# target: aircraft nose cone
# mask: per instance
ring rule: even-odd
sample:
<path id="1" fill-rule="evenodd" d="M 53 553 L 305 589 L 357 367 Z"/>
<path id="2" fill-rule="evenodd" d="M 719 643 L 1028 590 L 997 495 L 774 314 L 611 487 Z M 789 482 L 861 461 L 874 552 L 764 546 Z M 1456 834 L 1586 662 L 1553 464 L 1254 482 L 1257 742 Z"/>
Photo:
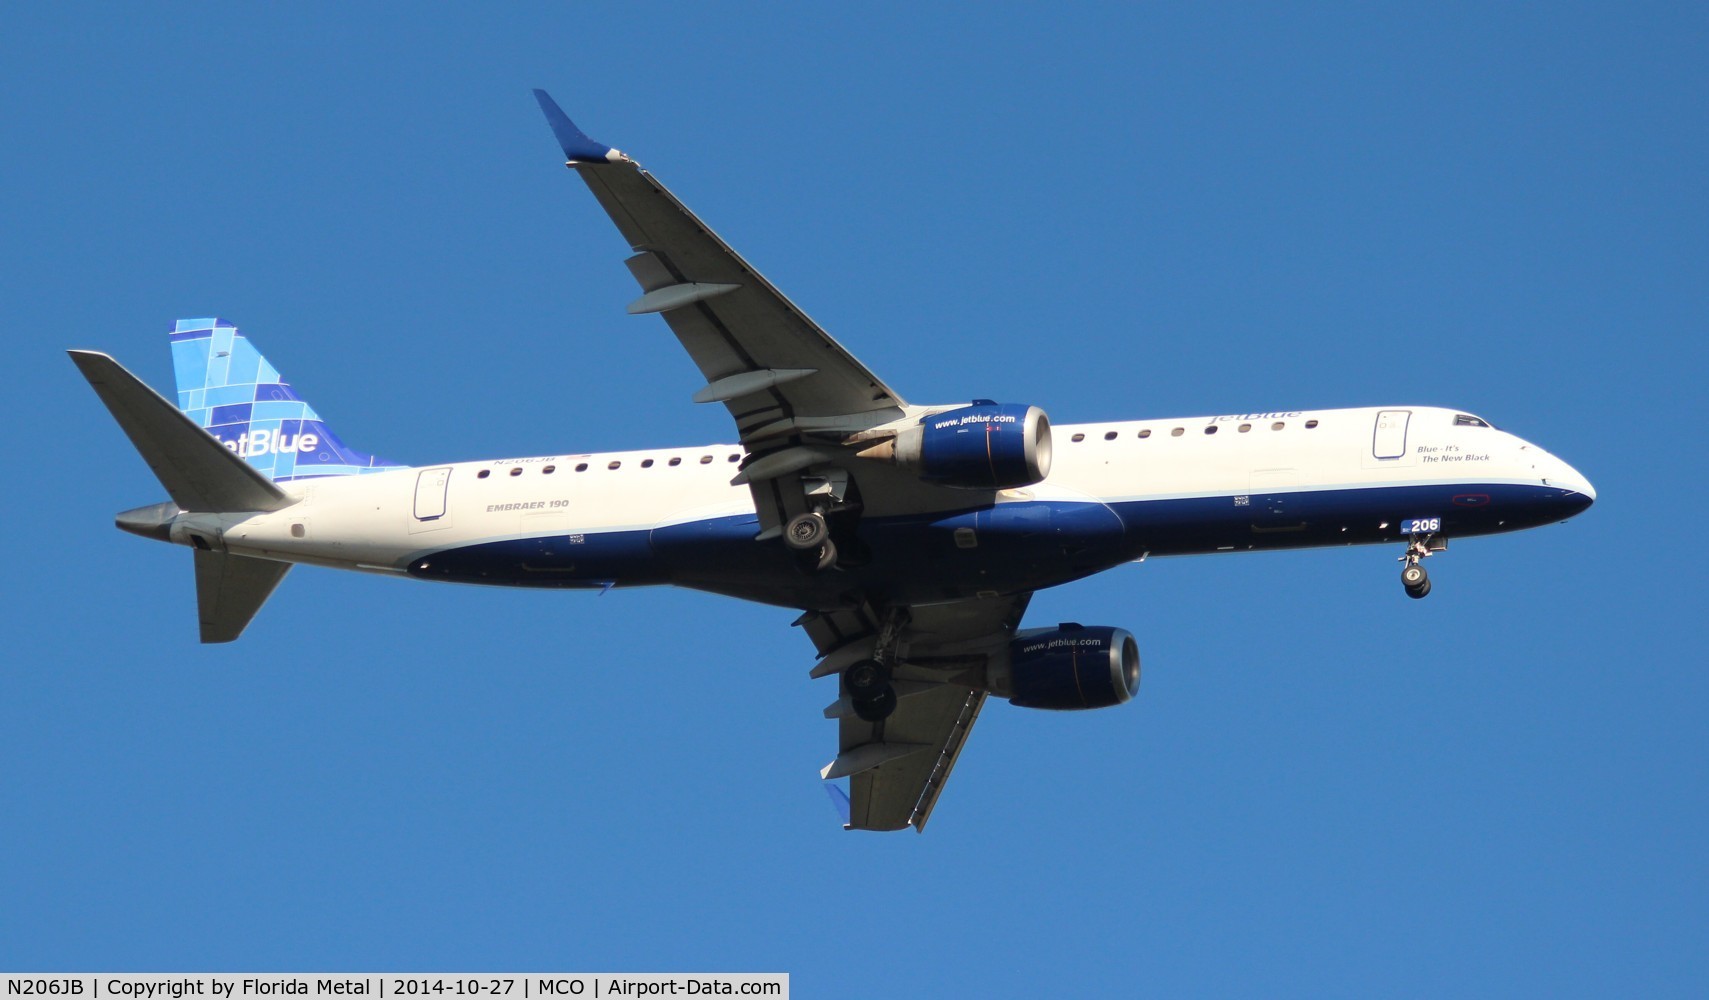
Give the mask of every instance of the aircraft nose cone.
<path id="1" fill-rule="evenodd" d="M 1549 485 L 1570 491 L 1564 499 L 1572 508 L 1571 514 L 1575 514 L 1587 509 L 1595 502 L 1598 494 L 1588 479 L 1568 464 L 1556 459 L 1554 468 L 1550 470 L 1544 481 Z"/>

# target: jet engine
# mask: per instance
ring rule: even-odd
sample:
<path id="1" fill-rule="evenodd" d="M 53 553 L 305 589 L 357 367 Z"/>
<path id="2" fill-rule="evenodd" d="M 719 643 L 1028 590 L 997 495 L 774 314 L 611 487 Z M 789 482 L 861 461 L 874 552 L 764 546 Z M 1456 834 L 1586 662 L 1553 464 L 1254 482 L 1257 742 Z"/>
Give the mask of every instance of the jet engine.
<path id="1" fill-rule="evenodd" d="M 1022 707 L 1062 710 L 1092 709 L 1125 703 L 1137 692 L 1140 682 L 1140 660 L 1135 639 L 1128 630 L 1107 626 L 1087 626 L 1067 622 L 1055 628 L 1022 631 L 1010 643 L 1007 657 L 994 657 L 988 680 L 992 692 Z"/>
<path id="2" fill-rule="evenodd" d="M 956 488 L 988 490 L 1014 488 L 1038 483 L 1050 473 L 1052 447 L 1049 420 L 1041 408 L 1020 404 L 1001 404 L 979 399 L 974 404 L 933 414 L 896 434 L 895 438 L 861 452 L 862 457 L 892 462 L 917 474 L 922 480 Z"/>

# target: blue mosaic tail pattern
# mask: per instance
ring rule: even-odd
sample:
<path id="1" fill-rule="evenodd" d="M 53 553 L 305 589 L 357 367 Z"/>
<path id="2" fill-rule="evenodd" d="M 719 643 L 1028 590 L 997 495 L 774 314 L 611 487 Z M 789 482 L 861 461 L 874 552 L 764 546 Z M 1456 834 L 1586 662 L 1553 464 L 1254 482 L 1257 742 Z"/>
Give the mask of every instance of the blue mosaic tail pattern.
<path id="1" fill-rule="evenodd" d="M 171 341 L 180 409 L 225 445 L 275 482 L 372 472 L 401 466 L 349 448 L 292 389 L 236 327 L 219 318 L 177 320 Z"/>

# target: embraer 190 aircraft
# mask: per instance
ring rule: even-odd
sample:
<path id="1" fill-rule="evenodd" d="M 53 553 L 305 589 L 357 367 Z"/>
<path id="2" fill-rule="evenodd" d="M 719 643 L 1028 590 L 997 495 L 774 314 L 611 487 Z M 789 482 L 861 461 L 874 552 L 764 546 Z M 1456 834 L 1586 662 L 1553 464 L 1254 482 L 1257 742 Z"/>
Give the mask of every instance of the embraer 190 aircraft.
<path id="1" fill-rule="evenodd" d="M 740 443 L 406 466 L 349 448 L 235 328 L 221 319 L 180 320 L 171 335 L 178 394 L 175 407 L 104 354 L 73 350 L 72 357 L 172 499 L 116 515 L 120 529 L 193 548 L 202 642 L 235 640 L 295 562 L 449 582 L 574 589 L 670 584 L 793 608 L 820 656 L 810 676 L 838 678 L 839 696 L 824 712 L 839 723 L 839 751 L 821 777 L 851 779 L 841 801 L 848 829 L 923 829 L 988 694 L 1031 709 L 1092 709 L 1130 701 L 1141 680 L 1135 639 L 1123 628 L 1072 624 L 1019 630 L 1030 594 L 1145 557 L 1384 542 L 1399 549 L 1405 592 L 1420 599 L 1431 589 L 1422 561 L 1455 539 L 1551 524 L 1588 509 L 1596 496 L 1588 480 L 1559 458 L 1462 410 L 1410 405 L 1053 426 L 1039 406 L 988 401 L 910 405 L 829 336 L 625 154 L 587 138 L 542 90 L 534 92 L 571 169 L 585 182 L 635 253 L 625 262 L 642 290 L 627 312 L 661 315 L 707 380 L 692 399 L 727 406 Z"/>

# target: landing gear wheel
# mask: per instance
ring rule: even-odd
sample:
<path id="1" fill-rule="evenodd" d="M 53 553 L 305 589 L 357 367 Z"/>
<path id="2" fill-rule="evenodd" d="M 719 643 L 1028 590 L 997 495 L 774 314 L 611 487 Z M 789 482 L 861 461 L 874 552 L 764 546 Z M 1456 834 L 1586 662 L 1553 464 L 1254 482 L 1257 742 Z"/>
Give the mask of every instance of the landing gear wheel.
<path id="1" fill-rule="evenodd" d="M 889 680 L 889 671 L 883 664 L 875 660 L 862 660 L 848 667 L 843 673 L 843 683 L 857 716 L 867 722 L 876 722 L 888 717 L 895 709 L 897 701 L 896 693 Z"/>
<path id="2" fill-rule="evenodd" d="M 894 690 L 889 684 L 885 684 L 879 695 L 870 700 L 854 701 L 854 709 L 857 716 L 866 722 L 877 722 L 886 718 L 895 711 L 897 698 Z"/>
<path id="3" fill-rule="evenodd" d="M 1402 582 L 1408 596 L 1414 599 L 1421 599 L 1430 592 L 1431 584 L 1426 570 L 1420 565 L 1416 563 L 1410 563 L 1404 568 L 1402 574 Z"/>
<path id="4" fill-rule="evenodd" d="M 875 695 L 888 685 L 888 672 L 881 663 L 875 660 L 861 660 L 846 668 L 843 675 L 844 684 L 850 696 L 858 700 Z"/>
<path id="5" fill-rule="evenodd" d="M 827 539 L 820 548 L 815 569 L 821 573 L 837 564 L 838 552 L 834 543 Z"/>
<path id="6" fill-rule="evenodd" d="M 789 547 L 803 551 L 812 551 L 826 544 L 828 540 L 828 526 L 823 516 L 817 512 L 809 512 L 795 516 L 788 521 L 783 532 L 783 539 Z"/>

